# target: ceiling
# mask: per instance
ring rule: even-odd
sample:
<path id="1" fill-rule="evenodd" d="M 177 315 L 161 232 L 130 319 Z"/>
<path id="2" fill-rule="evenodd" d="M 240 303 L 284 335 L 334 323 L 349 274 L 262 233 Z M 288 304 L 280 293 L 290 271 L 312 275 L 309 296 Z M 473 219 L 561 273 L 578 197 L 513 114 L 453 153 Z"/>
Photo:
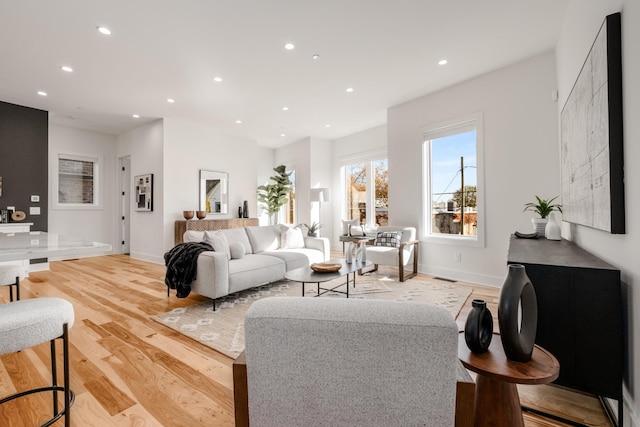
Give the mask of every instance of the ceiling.
<path id="1" fill-rule="evenodd" d="M 57 0 L 0 0 L 0 100 L 49 111 L 51 122 L 116 135 L 158 118 L 177 118 L 206 123 L 235 136 L 253 140 L 262 146 L 279 147 L 309 136 L 331 140 L 384 124 L 388 108 L 554 48 L 569 0 L 246 0 Z M 102 24 L 113 32 L 107 37 L 95 29 Z M 60 70 L 61 65 L 70 65 L 74 71 L 70 73 Z M 283 48 L 287 41 L 295 44 L 293 51 Z M 442 58 L 449 62 L 445 65 L 437 65 Z"/>

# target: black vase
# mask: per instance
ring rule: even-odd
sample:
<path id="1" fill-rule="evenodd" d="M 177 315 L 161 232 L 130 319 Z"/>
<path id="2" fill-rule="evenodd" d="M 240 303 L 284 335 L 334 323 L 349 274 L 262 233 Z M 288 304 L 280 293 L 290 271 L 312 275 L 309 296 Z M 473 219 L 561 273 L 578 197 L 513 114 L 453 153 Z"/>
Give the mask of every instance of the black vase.
<path id="1" fill-rule="evenodd" d="M 244 218 L 248 218 L 249 217 L 248 208 L 248 202 L 245 200 L 243 203 L 242 217 Z"/>
<path id="2" fill-rule="evenodd" d="M 467 318 L 465 325 L 465 341 L 470 350 L 474 353 L 483 353 L 488 349 L 492 339 L 493 333 L 493 320 L 491 312 L 486 307 L 486 301 L 475 298 L 472 302 L 472 309 Z"/>
<path id="3" fill-rule="evenodd" d="M 238 209 L 238 218 L 242 218 L 243 214 L 243 211 L 241 206 L 239 206 Z"/>
<path id="4" fill-rule="evenodd" d="M 518 362 L 526 362 L 530 360 L 534 348 L 537 326 L 537 302 L 535 290 L 522 264 L 511 264 L 501 290 L 499 300 L 498 315 L 500 334 L 506 357 L 510 360 Z"/>

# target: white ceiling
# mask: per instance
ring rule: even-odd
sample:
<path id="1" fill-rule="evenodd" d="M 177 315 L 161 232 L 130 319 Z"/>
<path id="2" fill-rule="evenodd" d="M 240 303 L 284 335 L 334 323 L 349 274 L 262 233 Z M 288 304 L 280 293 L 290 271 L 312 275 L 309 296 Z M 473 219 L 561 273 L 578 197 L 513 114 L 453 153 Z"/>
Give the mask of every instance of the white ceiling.
<path id="1" fill-rule="evenodd" d="M 566 0 L 133 0 L 0 0 L 0 100 L 50 111 L 51 122 L 117 135 L 156 118 L 181 118 L 208 123 L 228 133 L 274 148 L 311 136 L 332 140 L 386 123 L 387 108 L 554 48 L 566 10 Z M 112 36 L 103 36 L 95 30 L 100 24 L 112 29 Z M 62 64 L 74 67 L 73 74 L 60 71 Z M 297 47 L 289 52 L 283 47 L 288 41 Z M 450 61 L 444 66 L 437 65 L 440 58 Z M 47 97 L 36 95 L 39 89 L 48 93 Z M 220 83 L 213 82 L 215 75 L 225 79 Z M 354 92 L 346 94 L 346 87 L 354 87 Z M 167 98 L 175 98 L 175 104 L 166 103 Z"/>

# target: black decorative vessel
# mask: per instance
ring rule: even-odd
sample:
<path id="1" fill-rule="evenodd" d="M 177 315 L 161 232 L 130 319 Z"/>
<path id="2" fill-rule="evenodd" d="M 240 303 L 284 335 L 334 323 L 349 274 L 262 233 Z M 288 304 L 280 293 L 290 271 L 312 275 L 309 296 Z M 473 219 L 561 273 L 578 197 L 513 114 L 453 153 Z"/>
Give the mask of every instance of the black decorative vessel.
<path id="1" fill-rule="evenodd" d="M 509 264 L 509 269 L 500 293 L 498 309 L 498 316 L 501 340 L 504 348 L 506 357 L 510 360 L 518 362 L 525 362 L 530 361 L 535 341 L 537 326 L 537 300 L 534 288 L 522 264 Z"/>
<path id="2" fill-rule="evenodd" d="M 482 353 L 488 350 L 493 334 L 493 320 L 491 312 L 487 309 L 485 300 L 475 299 L 472 302 L 472 308 L 465 323 L 465 341 L 470 350 L 474 353 Z"/>
<path id="3" fill-rule="evenodd" d="M 243 217 L 243 213 L 242 206 L 239 206 L 238 209 L 238 218 L 242 218 Z"/>
<path id="4" fill-rule="evenodd" d="M 248 202 L 245 200 L 243 203 L 243 207 L 242 214 L 243 218 L 247 218 L 249 217 L 248 208 Z"/>

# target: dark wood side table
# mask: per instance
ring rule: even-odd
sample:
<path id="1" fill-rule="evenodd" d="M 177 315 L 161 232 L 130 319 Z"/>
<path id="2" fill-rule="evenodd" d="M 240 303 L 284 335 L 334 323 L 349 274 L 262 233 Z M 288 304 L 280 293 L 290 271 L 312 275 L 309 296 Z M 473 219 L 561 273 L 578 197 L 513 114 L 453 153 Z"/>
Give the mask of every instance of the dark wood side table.
<path id="1" fill-rule="evenodd" d="M 510 361 L 506 358 L 499 334 L 494 334 L 488 351 L 480 354 L 472 353 L 466 345 L 464 333 L 459 333 L 458 355 L 463 365 L 468 369 L 477 373 L 475 398 L 474 427 L 489 426 L 524 427 L 522 412 L 516 384 L 547 384 L 558 378 L 560 366 L 556 358 L 548 351 L 537 345 L 534 348 L 531 360 L 523 363 Z"/>

